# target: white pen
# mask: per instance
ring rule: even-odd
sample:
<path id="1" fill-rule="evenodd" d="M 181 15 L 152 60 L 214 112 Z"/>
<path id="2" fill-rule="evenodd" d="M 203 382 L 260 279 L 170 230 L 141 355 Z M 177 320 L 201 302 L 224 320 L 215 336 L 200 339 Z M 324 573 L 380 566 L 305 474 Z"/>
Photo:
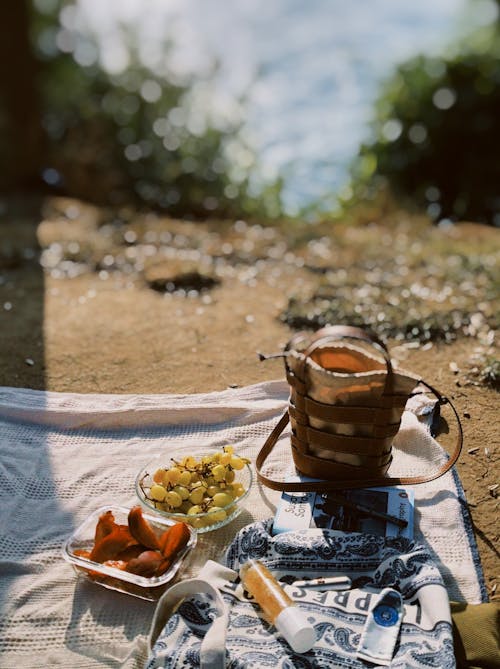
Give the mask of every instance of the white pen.
<path id="1" fill-rule="evenodd" d="M 293 585 L 297 587 L 330 590 L 342 590 L 351 588 L 352 583 L 351 579 L 347 576 L 342 575 L 340 576 L 322 577 L 305 580 L 299 580 L 294 582 Z"/>

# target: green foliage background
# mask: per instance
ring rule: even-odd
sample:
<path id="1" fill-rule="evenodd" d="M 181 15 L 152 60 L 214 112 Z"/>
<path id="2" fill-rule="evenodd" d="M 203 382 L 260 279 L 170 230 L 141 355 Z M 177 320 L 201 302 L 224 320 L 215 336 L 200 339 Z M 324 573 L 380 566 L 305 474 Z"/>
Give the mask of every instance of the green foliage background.
<path id="1" fill-rule="evenodd" d="M 18 78 L 27 102 L 23 107 L 21 94 L 16 112 L 11 111 L 11 132 L 0 95 L 0 156 L 9 165 L 0 176 L 0 186 L 10 188 L 9 175 L 21 174 L 20 187 L 27 184 L 25 165 L 32 163 L 50 189 L 104 205 L 159 209 L 175 217 L 214 218 L 286 219 L 281 198 L 283 177 L 264 182 L 257 158 L 245 138 L 244 118 L 219 118 L 192 95 L 200 80 L 150 71 L 140 60 L 138 38 L 123 28 L 131 62 L 125 70 L 113 75 L 100 65 L 98 42 L 66 20 L 75 6 L 74 0 L 18 0 L 29 7 L 29 27 L 33 53 L 22 62 L 26 71 Z M 399 196 L 407 207 L 424 209 L 432 220 L 470 220 L 500 225 L 500 208 L 498 147 L 500 143 L 500 29 L 498 21 L 448 48 L 443 58 L 420 56 L 400 65 L 383 87 L 376 105 L 371 139 L 362 145 L 352 168 L 352 185 L 339 194 L 327 192 L 321 202 L 308 205 L 299 215 L 311 221 L 343 216 L 360 202 L 375 201 L 383 186 Z M 168 63 L 171 44 L 165 39 L 164 58 Z M 38 103 L 30 117 L 29 106 Z M 205 83 L 216 74 L 216 67 Z"/>
<path id="2" fill-rule="evenodd" d="M 53 3 L 34 3 L 32 36 L 37 56 L 42 65 L 38 84 L 42 101 L 43 125 L 48 139 L 45 177 L 53 185 L 74 196 L 113 206 L 128 204 L 163 210 L 174 216 L 236 218 L 240 216 L 274 219 L 282 214 L 280 179 L 256 186 L 252 178 L 258 171 L 255 157 L 243 138 L 241 122 L 213 118 L 206 112 L 203 124 L 193 129 L 189 119 L 193 103 L 190 97 L 195 79 L 180 82 L 149 70 L 139 59 L 135 37 L 123 31 L 130 53 L 130 65 L 120 74 L 110 74 L 95 61 L 87 65 L 76 62 L 74 55 L 78 47 L 97 53 L 99 48 L 93 39 L 68 30 L 60 22 L 61 11 L 74 3 L 57 1 Z M 63 51 L 56 44 L 62 32 L 69 46 Z M 238 152 L 246 157 L 243 167 L 237 160 Z M 164 46 L 167 61 L 170 47 L 167 40 Z M 145 94 L 144 83 L 154 94 Z"/>
<path id="3" fill-rule="evenodd" d="M 426 210 L 432 219 L 468 220 L 500 225 L 500 171 L 498 153 L 500 142 L 500 27 L 497 21 L 450 48 L 450 54 L 442 58 L 431 58 L 422 55 L 402 64 L 384 86 L 376 106 L 376 119 L 373 125 L 373 140 L 361 147 L 360 154 L 353 167 L 353 199 L 359 199 L 384 180 L 396 194 Z"/>

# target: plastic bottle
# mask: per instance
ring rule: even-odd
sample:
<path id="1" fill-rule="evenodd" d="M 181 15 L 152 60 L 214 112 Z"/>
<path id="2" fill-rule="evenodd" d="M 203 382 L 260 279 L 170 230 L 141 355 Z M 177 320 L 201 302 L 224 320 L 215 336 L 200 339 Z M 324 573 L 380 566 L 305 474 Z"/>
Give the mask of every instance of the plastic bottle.
<path id="1" fill-rule="evenodd" d="M 310 650 L 316 642 L 316 634 L 314 629 L 307 619 L 305 612 L 299 608 L 283 589 L 267 568 L 259 560 L 251 559 L 240 568 L 240 577 L 245 588 L 254 598 L 270 621 L 283 636 L 295 652 L 304 653 Z"/>

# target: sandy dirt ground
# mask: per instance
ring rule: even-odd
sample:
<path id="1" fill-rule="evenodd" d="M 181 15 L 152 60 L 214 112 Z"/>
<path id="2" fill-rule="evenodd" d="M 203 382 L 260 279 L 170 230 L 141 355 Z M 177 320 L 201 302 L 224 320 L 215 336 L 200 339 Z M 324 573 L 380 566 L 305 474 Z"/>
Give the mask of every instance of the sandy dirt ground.
<path id="1" fill-rule="evenodd" d="M 282 251 L 277 253 L 265 245 L 259 253 L 249 241 L 252 233 L 265 238 L 264 231 L 240 227 L 238 239 L 229 230 L 226 235 L 214 235 L 212 226 L 178 223 L 170 225 L 165 245 L 176 241 L 178 247 L 194 233 L 201 241 L 197 253 L 186 243 L 182 251 L 149 265 L 147 247 L 140 261 L 140 273 L 114 267 L 111 253 L 89 272 L 84 263 L 62 264 L 59 243 L 79 242 L 80 259 L 83 243 L 96 234 L 98 216 L 93 208 L 65 203 L 66 210 L 74 205 L 79 214 L 63 221 L 57 210 L 61 203 L 36 215 L 13 216 L 0 225 L 3 254 L 0 259 L 0 385 L 83 393 L 192 393 L 221 390 L 231 386 L 243 386 L 284 376 L 281 361 L 258 362 L 257 351 L 273 352 L 279 350 L 294 332 L 280 318 L 291 294 L 306 301 L 314 278 L 309 270 Z M 389 349 L 401 365 L 422 376 L 454 400 L 464 427 L 464 449 L 457 467 L 467 496 L 490 598 L 498 598 L 497 585 L 499 581 L 498 476 L 498 392 L 485 386 L 467 383 L 464 374 L 479 345 L 476 339 L 463 337 L 450 344 L 438 343 L 424 347 L 389 341 Z M 221 260 L 210 264 L 210 275 L 216 279 L 214 286 L 201 291 L 186 284 L 185 290 L 166 292 L 151 289 L 155 281 L 177 277 L 191 267 L 203 268 L 209 257 Z M 498 232 L 490 231 L 492 243 L 499 245 Z M 45 250 L 40 268 L 38 244 Z M 137 248 L 128 254 L 137 260 Z M 135 231 L 128 240 L 136 243 Z"/>

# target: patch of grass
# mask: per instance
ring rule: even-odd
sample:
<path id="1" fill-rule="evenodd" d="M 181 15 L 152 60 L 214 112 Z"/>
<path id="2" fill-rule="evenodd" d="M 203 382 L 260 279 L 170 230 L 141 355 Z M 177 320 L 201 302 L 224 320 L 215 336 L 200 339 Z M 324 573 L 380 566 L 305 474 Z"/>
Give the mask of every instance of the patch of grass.
<path id="1" fill-rule="evenodd" d="M 450 342 L 461 336 L 472 336 L 491 343 L 500 320 L 495 305 L 500 289 L 497 267 L 500 259 L 498 246 L 492 245 L 492 240 L 469 234 L 455 239 L 430 225 L 423 235 L 416 236 L 407 223 L 392 229 L 378 225 L 336 230 L 336 234 L 308 245 L 305 264 L 316 277 L 309 299 L 303 300 L 291 297 L 281 319 L 295 329 L 316 329 L 327 324 L 339 323 L 369 327 L 381 337 L 420 342 L 439 341 Z"/>
<path id="2" fill-rule="evenodd" d="M 474 367 L 468 374 L 468 378 L 477 384 L 486 386 L 500 392 L 500 359 L 492 355 L 486 355 L 481 357 L 481 358 Z"/>

